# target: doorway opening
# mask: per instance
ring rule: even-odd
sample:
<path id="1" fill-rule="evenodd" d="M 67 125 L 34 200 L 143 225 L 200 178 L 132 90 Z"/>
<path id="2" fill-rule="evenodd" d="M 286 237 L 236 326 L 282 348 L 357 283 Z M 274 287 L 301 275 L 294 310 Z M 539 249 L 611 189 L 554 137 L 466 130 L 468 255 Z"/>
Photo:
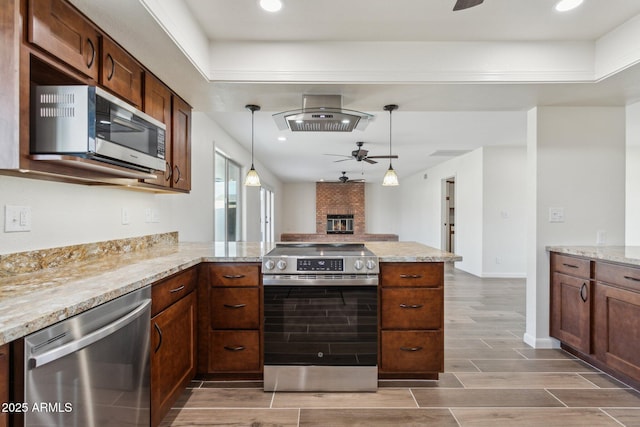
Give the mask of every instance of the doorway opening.
<path id="1" fill-rule="evenodd" d="M 274 192 L 262 186 L 260 195 L 261 205 L 261 239 L 263 243 L 270 243 L 274 241 L 274 223 L 273 219 L 274 215 Z"/>
<path id="2" fill-rule="evenodd" d="M 442 233 L 441 248 L 448 252 L 455 252 L 455 177 L 449 177 L 442 180 L 442 225 L 443 223 Z"/>

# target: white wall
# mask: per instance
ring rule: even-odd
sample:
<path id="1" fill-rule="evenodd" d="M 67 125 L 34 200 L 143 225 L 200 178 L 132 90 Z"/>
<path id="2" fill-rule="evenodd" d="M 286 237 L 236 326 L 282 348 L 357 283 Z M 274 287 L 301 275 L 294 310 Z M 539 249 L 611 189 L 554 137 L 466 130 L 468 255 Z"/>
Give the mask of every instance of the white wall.
<path id="1" fill-rule="evenodd" d="M 122 188 L 69 184 L 0 175 L 0 217 L 2 226 L 0 233 L 0 254 L 10 253 L 168 232 L 178 230 L 180 241 L 209 241 L 213 239 L 213 218 L 214 144 L 222 149 L 243 166 L 243 175 L 250 167 L 250 153 L 232 139 L 213 121 L 203 113 L 194 112 L 192 130 L 192 191 L 188 194 L 158 194 L 127 190 Z M 4 233 L 4 205 L 30 206 L 32 213 L 32 232 Z M 244 209 L 246 221 L 243 228 L 246 240 L 259 240 L 259 192 L 249 193 L 248 209 Z M 256 166 L 265 184 L 273 188 L 276 195 L 276 213 L 281 209 L 279 199 L 282 195 L 282 185 L 268 170 L 256 162 Z M 145 223 L 145 212 L 147 208 L 157 210 L 160 219 L 160 223 Z M 122 207 L 129 211 L 130 221 L 128 225 L 121 225 Z M 276 221 L 276 233 L 279 233 L 280 222 Z"/>
<path id="2" fill-rule="evenodd" d="M 526 277 L 526 176 L 525 172 L 526 162 L 526 146 L 517 147 L 484 147 L 483 152 L 483 255 L 482 276 L 487 277 Z"/>
<path id="3" fill-rule="evenodd" d="M 281 215 L 282 223 L 282 233 L 316 233 L 316 211 L 315 207 L 316 201 L 316 183 L 284 183 L 283 190 Z M 275 234 L 279 237 L 279 232 Z"/>
<path id="4" fill-rule="evenodd" d="M 549 338 L 549 256 L 544 247 L 550 245 L 595 245 L 598 230 L 606 230 L 606 245 L 624 245 L 625 201 L 625 109 L 621 107 L 539 107 L 528 112 L 528 184 L 527 204 L 530 217 L 527 246 L 527 323 L 524 341 L 535 347 L 549 347 L 556 343 Z M 550 207 L 564 208 L 565 221 L 560 223 L 549 223 L 548 218 Z"/>
<path id="5" fill-rule="evenodd" d="M 626 188 L 625 239 L 625 245 L 640 245 L 640 103 L 630 105 L 626 107 Z"/>
<path id="6" fill-rule="evenodd" d="M 383 187 L 380 182 L 374 183 L 365 183 L 365 209 L 366 233 L 377 234 L 399 234 L 400 224 L 400 218 L 399 211 L 401 191 L 401 187 Z"/>

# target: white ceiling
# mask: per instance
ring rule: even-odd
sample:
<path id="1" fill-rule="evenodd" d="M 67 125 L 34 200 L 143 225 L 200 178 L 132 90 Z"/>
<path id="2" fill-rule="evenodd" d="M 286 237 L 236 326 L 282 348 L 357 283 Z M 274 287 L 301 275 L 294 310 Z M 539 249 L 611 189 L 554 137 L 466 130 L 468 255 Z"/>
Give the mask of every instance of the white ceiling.
<path id="1" fill-rule="evenodd" d="M 177 0 L 141 0 L 145 7 L 129 0 L 102 2 L 71 0 L 109 33 L 119 34 L 117 40 L 194 105 L 195 109 L 207 112 L 235 139 L 249 150 L 251 141 L 251 113 L 243 108 L 250 103 L 261 105 L 263 110 L 255 113 L 255 141 L 257 165 L 267 168 L 285 182 L 328 180 L 336 179 L 345 170 L 351 178 L 364 178 L 369 182 L 380 182 L 388 163 L 384 160 L 374 166 L 353 160 L 335 163 L 336 157 L 324 154 L 349 154 L 361 140 L 372 155 L 389 154 L 389 119 L 382 106 L 391 103 L 399 104 L 399 110 L 393 113 L 393 152 L 399 156 L 393 163 L 401 178 L 424 170 L 451 157 L 431 157 L 437 150 L 470 150 L 487 145 L 524 145 L 526 141 L 526 111 L 537 105 L 622 105 L 640 99 L 640 71 L 635 65 L 599 81 L 490 81 L 441 82 L 437 81 L 387 82 L 273 80 L 257 81 L 218 81 L 212 71 L 205 83 L 186 57 L 186 49 L 170 45 L 186 34 L 164 34 L 146 10 Z M 464 11 L 452 12 L 454 0 L 285 0 L 281 13 L 273 14 L 262 11 L 255 0 L 183 0 L 188 12 L 214 47 L 220 44 L 242 42 L 270 48 L 290 43 L 305 47 L 327 42 L 447 42 L 483 41 L 504 43 L 555 42 L 593 42 L 640 14 L 640 0 L 586 0 L 580 9 L 562 15 L 552 10 L 556 0 L 485 0 L 484 4 Z M 341 94 L 345 107 L 374 114 L 376 118 L 365 131 L 349 133 L 296 133 L 279 131 L 270 116 L 276 112 L 300 108 L 303 94 Z M 278 142 L 277 136 L 286 136 L 287 142 Z M 211 58 L 213 69 L 217 58 Z"/>

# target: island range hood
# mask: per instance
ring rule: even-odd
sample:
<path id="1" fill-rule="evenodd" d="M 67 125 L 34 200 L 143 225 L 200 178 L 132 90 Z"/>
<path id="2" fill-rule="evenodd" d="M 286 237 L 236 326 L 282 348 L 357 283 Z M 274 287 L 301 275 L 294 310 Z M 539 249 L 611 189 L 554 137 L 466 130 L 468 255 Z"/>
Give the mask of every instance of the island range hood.
<path id="1" fill-rule="evenodd" d="M 272 115 L 280 131 L 289 129 L 294 132 L 350 132 L 355 129 L 363 131 L 374 116 L 370 114 L 342 108 L 342 95 L 304 95 L 303 100 L 302 109 L 287 111 Z"/>

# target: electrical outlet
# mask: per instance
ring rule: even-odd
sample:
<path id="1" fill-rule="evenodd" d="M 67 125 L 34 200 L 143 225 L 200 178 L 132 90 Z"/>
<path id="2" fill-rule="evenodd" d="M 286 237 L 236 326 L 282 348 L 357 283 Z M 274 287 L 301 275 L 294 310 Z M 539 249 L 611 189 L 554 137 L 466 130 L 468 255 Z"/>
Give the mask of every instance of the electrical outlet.
<path id="1" fill-rule="evenodd" d="M 598 230 L 597 233 L 596 240 L 596 244 L 599 245 L 605 245 L 606 243 L 606 231 L 604 230 Z"/>
<path id="2" fill-rule="evenodd" d="M 15 206 L 5 205 L 5 225 L 4 232 L 26 232 L 31 231 L 31 208 L 28 206 Z"/>
<path id="3" fill-rule="evenodd" d="M 154 223 L 159 223 L 160 221 L 160 215 L 158 210 L 156 209 L 152 209 L 151 218 L 152 218 L 151 222 Z"/>
<path id="4" fill-rule="evenodd" d="M 564 208 L 549 208 L 549 222 L 554 223 L 562 223 L 565 221 L 564 214 Z"/>
<path id="5" fill-rule="evenodd" d="M 496 256 L 495 261 L 496 264 L 501 264 L 502 262 L 502 260 L 500 256 Z"/>
<path id="6" fill-rule="evenodd" d="M 145 212 L 145 223 L 151 223 L 152 221 L 152 209 L 150 208 L 146 208 L 144 214 Z"/>

